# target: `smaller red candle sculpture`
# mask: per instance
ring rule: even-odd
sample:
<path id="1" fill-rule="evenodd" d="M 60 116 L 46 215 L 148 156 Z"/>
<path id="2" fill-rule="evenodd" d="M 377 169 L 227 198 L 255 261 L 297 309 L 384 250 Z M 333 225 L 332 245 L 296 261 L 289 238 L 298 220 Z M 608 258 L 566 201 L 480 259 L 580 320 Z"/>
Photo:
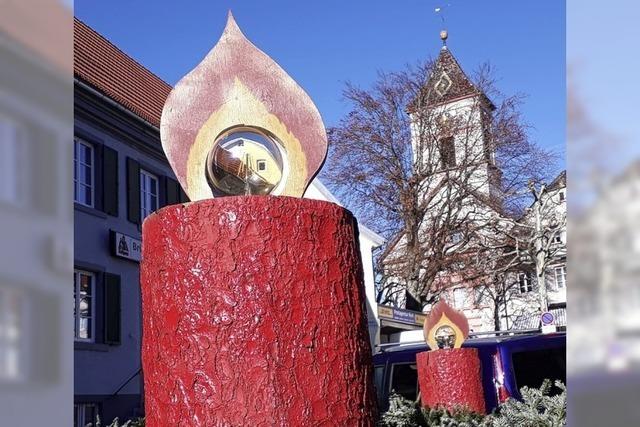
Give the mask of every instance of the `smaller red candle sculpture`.
<path id="1" fill-rule="evenodd" d="M 423 352 L 417 354 L 418 379 L 421 395 L 421 402 L 423 406 L 432 408 L 439 407 L 444 407 L 450 410 L 464 409 L 479 413 L 485 413 L 485 404 L 482 385 L 481 366 L 476 348 L 460 348 L 469 334 L 468 322 L 464 314 L 450 307 L 444 300 L 440 300 L 433 308 L 424 325 L 424 333 L 425 339 L 431 350 Z"/>

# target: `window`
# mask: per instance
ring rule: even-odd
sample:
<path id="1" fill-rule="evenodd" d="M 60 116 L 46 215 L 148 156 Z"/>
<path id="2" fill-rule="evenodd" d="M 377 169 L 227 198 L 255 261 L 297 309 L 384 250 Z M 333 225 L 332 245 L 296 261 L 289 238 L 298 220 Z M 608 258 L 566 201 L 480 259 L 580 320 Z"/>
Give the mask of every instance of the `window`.
<path id="1" fill-rule="evenodd" d="M 554 268 L 555 281 L 556 285 L 556 289 L 558 289 L 565 288 L 566 284 L 566 266 L 559 266 Z"/>
<path id="2" fill-rule="evenodd" d="M 154 175 L 142 169 L 140 171 L 140 195 L 141 221 L 153 212 L 158 209 L 158 178 Z"/>
<path id="3" fill-rule="evenodd" d="M 556 231 L 553 238 L 555 243 L 563 243 L 563 233 L 562 231 L 558 231 L 557 233 Z"/>
<path id="4" fill-rule="evenodd" d="M 98 408 L 96 404 L 92 403 L 79 403 L 74 405 L 74 427 L 84 427 L 91 423 L 92 426 L 95 426 L 97 422 Z"/>
<path id="5" fill-rule="evenodd" d="M 454 289 L 454 304 L 455 308 L 459 309 L 464 308 L 466 300 L 466 288 L 460 288 Z"/>
<path id="6" fill-rule="evenodd" d="M 448 137 L 440 140 L 439 145 L 440 156 L 441 162 L 441 167 L 444 169 L 454 167 L 456 164 L 455 152 L 454 137 Z"/>
<path id="7" fill-rule="evenodd" d="M 483 302 L 485 298 L 484 294 L 485 290 L 482 286 L 477 286 L 473 288 L 474 302 L 475 306 L 480 306 Z"/>
<path id="8" fill-rule="evenodd" d="M 93 146 L 76 138 L 74 142 L 74 201 L 86 206 L 93 207 L 94 203 L 94 151 Z"/>
<path id="9" fill-rule="evenodd" d="M 492 121 L 491 113 L 484 108 L 481 108 L 481 125 L 483 136 L 483 146 L 485 159 L 492 164 L 495 164 L 495 152 L 493 148 L 492 137 L 491 129 Z"/>
<path id="10" fill-rule="evenodd" d="M 553 382 L 557 379 L 563 381 L 566 385 L 566 347 L 560 347 L 529 351 L 515 352 L 512 355 L 512 363 L 518 390 L 525 386 L 539 388 L 546 377 Z M 552 394 L 561 392 L 553 387 Z"/>
<path id="11" fill-rule="evenodd" d="M 565 193 L 564 191 L 560 191 L 559 194 L 559 199 L 561 202 L 565 200 Z"/>
<path id="12" fill-rule="evenodd" d="M 422 311 L 422 306 L 421 302 L 408 290 L 405 290 L 405 307 L 407 310 Z"/>
<path id="13" fill-rule="evenodd" d="M 417 397 L 418 385 L 417 372 L 417 368 L 416 364 L 402 363 L 404 364 L 396 364 L 392 365 L 390 387 L 389 392 L 395 392 L 403 397 L 412 401 L 415 401 Z"/>
<path id="14" fill-rule="evenodd" d="M 23 300 L 19 294 L 14 290 L 10 289 L 0 289 L 0 382 L 20 380 L 23 375 L 23 370 L 22 361 L 24 357 L 22 343 L 24 335 L 22 318 L 23 306 Z"/>
<path id="15" fill-rule="evenodd" d="M 518 276 L 518 281 L 520 293 L 527 293 L 532 291 L 533 287 L 531 282 L 529 273 L 519 273 Z"/>
<path id="16" fill-rule="evenodd" d="M 18 154 L 19 146 L 19 129 L 14 121 L 0 115 L 0 201 L 16 204 L 20 199 L 19 188 L 19 167 L 18 162 L 19 158 Z"/>
<path id="17" fill-rule="evenodd" d="M 94 342 L 95 318 L 94 320 L 95 304 L 94 298 L 95 294 L 95 274 L 77 269 L 74 273 L 74 336 L 77 341 L 81 341 Z"/>
<path id="18" fill-rule="evenodd" d="M 259 171 L 265 171 L 267 166 L 266 164 L 266 160 L 260 159 L 262 160 L 257 160 L 257 164 L 256 164 L 258 172 Z"/>

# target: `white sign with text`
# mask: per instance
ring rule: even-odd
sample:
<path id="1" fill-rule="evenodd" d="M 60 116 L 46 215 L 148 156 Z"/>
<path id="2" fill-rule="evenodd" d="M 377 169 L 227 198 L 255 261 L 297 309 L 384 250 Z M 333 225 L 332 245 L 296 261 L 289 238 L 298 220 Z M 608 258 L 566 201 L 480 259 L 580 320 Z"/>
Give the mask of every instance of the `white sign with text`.
<path id="1" fill-rule="evenodd" d="M 116 256 L 139 262 L 141 259 L 142 246 L 141 248 L 141 240 L 132 237 L 112 230 L 113 236 L 112 240 L 113 252 Z"/>

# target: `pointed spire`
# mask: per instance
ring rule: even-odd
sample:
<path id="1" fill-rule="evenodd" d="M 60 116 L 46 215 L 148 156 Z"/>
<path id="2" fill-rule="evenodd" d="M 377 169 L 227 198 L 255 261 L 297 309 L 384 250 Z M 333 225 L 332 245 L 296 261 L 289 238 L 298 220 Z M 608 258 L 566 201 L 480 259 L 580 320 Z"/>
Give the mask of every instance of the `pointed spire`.
<path id="1" fill-rule="evenodd" d="M 409 107 L 409 110 L 417 107 L 419 101 L 423 106 L 428 107 L 440 105 L 455 101 L 462 98 L 472 96 L 481 96 L 491 110 L 496 108 L 483 92 L 478 90 L 466 74 L 456 59 L 451 51 L 446 45 L 446 40 L 448 35 L 444 29 L 441 33 L 443 45 L 435 62 L 429 79 L 422 89 L 422 94 L 420 98 L 416 98 Z"/>

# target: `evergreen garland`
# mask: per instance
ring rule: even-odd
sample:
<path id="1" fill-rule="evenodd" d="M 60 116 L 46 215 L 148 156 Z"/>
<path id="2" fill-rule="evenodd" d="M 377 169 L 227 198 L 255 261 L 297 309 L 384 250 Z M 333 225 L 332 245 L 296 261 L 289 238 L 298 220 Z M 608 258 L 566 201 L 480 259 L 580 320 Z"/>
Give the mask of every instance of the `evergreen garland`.
<path id="1" fill-rule="evenodd" d="M 389 410 L 382 415 L 379 425 L 383 427 L 509 427 L 517 426 L 528 427 L 566 427 L 566 386 L 560 381 L 556 381 L 555 386 L 562 392 L 551 397 L 550 393 L 553 386 L 550 380 L 545 380 L 540 388 L 533 388 L 525 387 L 521 388 L 522 401 L 511 398 L 499 406 L 496 412 L 490 415 L 482 415 L 463 410 L 449 411 L 443 408 L 421 408 L 419 402 L 413 402 L 395 393 L 391 394 L 389 402 Z"/>
<path id="2" fill-rule="evenodd" d="M 483 415 L 473 413 L 463 409 L 451 411 L 444 408 L 422 408 L 419 402 L 413 402 L 395 393 L 392 393 L 389 402 L 389 410 L 384 413 L 379 424 L 382 427 L 413 427 L 417 426 L 424 427 L 436 426 L 449 427 L 491 427 L 487 417 Z"/>
<path id="3" fill-rule="evenodd" d="M 555 381 L 555 386 L 561 390 L 561 393 L 554 396 L 549 396 L 552 386 L 551 381 L 545 380 L 540 388 L 536 388 L 522 387 L 521 392 L 523 398 L 522 402 L 515 399 L 509 399 L 499 407 L 499 416 L 496 417 L 493 424 L 494 427 L 509 427 L 513 426 L 534 427 L 561 427 L 566 426 L 566 386 L 560 381 Z"/>
<path id="4" fill-rule="evenodd" d="M 449 411 L 443 408 L 423 408 L 421 411 L 424 424 L 420 424 L 418 425 L 431 426 L 454 427 L 491 427 L 492 425 L 489 417 L 471 412 L 466 410 L 459 410 Z"/>
<path id="5" fill-rule="evenodd" d="M 396 393 L 392 392 L 389 399 L 389 408 L 382 416 L 379 425 L 382 427 L 410 427 L 423 425 L 425 424 L 419 424 L 420 422 L 421 415 L 419 407 L 415 402 L 411 401 Z"/>
<path id="6" fill-rule="evenodd" d="M 139 418 L 131 420 L 126 421 L 125 423 L 121 425 L 117 416 L 107 427 L 145 427 L 145 418 Z M 101 427 L 101 421 L 99 416 L 97 416 L 97 420 L 95 424 L 95 427 Z M 89 423 L 84 427 L 93 427 L 93 423 Z"/>
<path id="7" fill-rule="evenodd" d="M 511 398 L 499 406 L 496 412 L 490 415 L 481 415 L 461 409 L 452 411 L 442 408 L 422 408 L 419 402 L 409 400 L 394 392 L 390 395 L 389 404 L 389 409 L 383 414 L 378 425 L 382 427 L 531 427 L 566 427 L 566 386 L 559 380 L 553 384 L 562 392 L 551 397 L 550 393 L 553 386 L 550 380 L 545 380 L 540 388 L 533 388 L 525 387 L 521 388 L 522 401 Z M 144 427 L 144 417 L 128 421 L 121 425 L 116 417 L 108 427 Z M 102 427 L 99 417 L 94 427 Z M 85 427 L 93 427 L 91 423 Z"/>

